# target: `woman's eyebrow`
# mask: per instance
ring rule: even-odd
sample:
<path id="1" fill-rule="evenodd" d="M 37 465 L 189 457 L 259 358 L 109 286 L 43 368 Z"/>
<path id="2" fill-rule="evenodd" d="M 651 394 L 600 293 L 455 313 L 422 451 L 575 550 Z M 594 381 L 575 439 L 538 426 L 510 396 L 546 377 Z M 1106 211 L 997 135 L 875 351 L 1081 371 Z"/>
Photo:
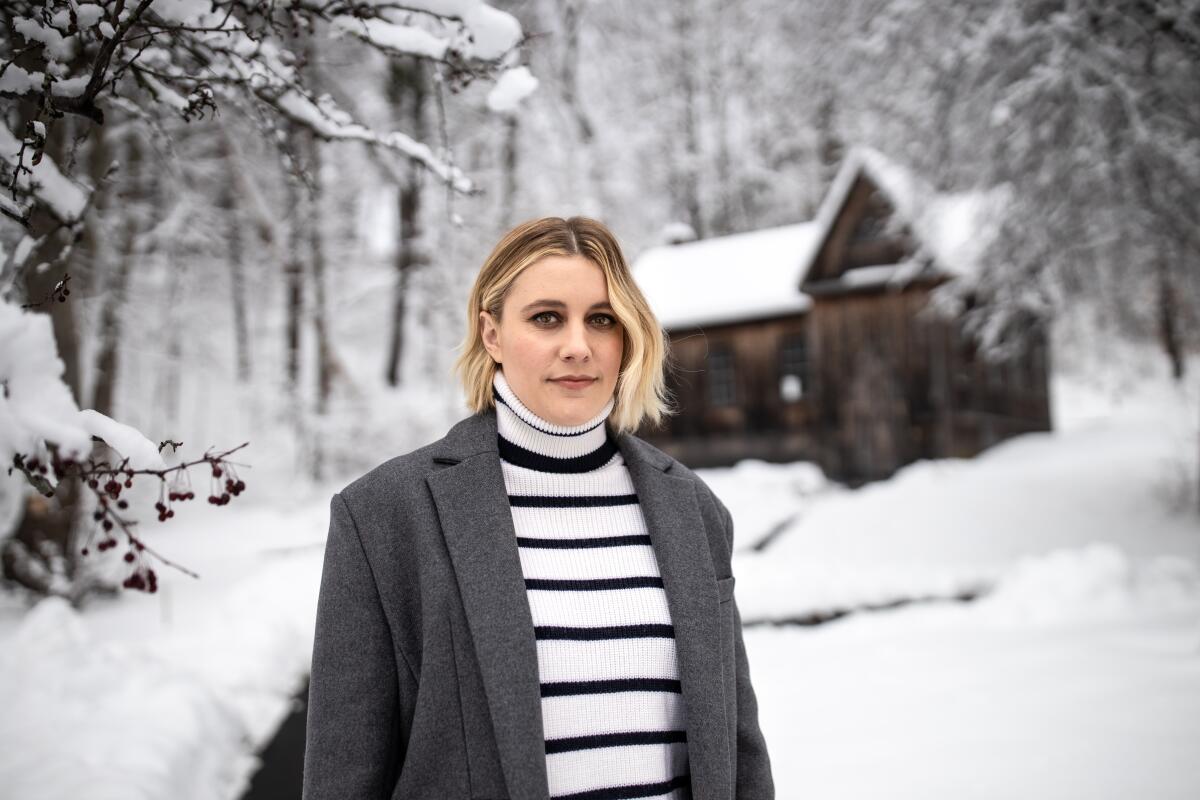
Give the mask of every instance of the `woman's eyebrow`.
<path id="1" fill-rule="evenodd" d="M 540 299 L 532 302 L 523 307 L 521 313 L 527 312 L 536 307 L 547 307 L 565 309 L 566 305 L 563 301 L 548 299 Z M 588 310 L 590 311 L 600 309 L 612 311 L 610 303 L 606 301 L 602 301 L 593 304 Z"/>

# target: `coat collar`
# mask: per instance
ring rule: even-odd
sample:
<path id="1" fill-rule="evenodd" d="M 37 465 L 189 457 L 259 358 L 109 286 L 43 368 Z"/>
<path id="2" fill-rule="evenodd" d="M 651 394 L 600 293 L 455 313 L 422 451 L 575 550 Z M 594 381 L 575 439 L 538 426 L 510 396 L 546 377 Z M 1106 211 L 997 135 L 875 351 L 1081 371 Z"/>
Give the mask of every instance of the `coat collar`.
<path id="1" fill-rule="evenodd" d="M 447 466 L 427 476 L 457 580 L 487 694 L 504 774 L 512 800 L 548 800 L 536 642 L 498 451 L 495 410 L 490 409 L 458 422 L 432 449 L 433 461 Z M 732 796 L 732 747 L 723 702 L 713 702 L 723 696 L 719 603 L 714 568 L 693 479 L 671 473 L 672 458 L 634 436 L 623 433 L 616 436 L 649 529 L 673 621 L 686 714 L 690 769 L 694 800 L 711 800 Z"/>

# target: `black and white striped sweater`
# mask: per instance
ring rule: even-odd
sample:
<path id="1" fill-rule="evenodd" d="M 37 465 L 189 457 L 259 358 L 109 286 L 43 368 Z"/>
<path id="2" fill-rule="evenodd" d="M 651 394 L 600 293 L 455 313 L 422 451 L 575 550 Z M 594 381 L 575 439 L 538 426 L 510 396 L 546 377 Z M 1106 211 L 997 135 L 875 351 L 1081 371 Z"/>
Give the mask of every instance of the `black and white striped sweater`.
<path id="1" fill-rule="evenodd" d="M 684 706 L 680 686 L 672 621 L 651 541 L 627 467 L 605 422 L 615 403 L 611 400 L 594 419 L 575 427 L 554 426 L 533 413 L 517 397 L 499 370 L 494 380 L 500 455 L 535 629 L 549 791 L 554 800 L 624 800 L 630 797 L 681 800 L 690 796 Z"/>

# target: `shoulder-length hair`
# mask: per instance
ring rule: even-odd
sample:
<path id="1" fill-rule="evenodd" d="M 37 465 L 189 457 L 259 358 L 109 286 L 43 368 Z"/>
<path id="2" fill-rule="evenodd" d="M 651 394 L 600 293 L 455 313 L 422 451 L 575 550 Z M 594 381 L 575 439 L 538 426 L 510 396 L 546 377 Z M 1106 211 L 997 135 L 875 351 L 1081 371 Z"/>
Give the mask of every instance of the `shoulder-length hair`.
<path id="1" fill-rule="evenodd" d="M 506 233 L 485 261 L 470 292 L 467 309 L 467 330 L 455 368 L 463 383 L 469 407 L 478 414 L 494 405 L 492 384 L 497 365 L 483 345 L 480 311 L 487 311 L 500 321 L 503 303 L 514 282 L 525 269 L 547 256 L 583 256 L 600 267 L 604 274 L 611 307 L 623 330 L 623 352 L 615 391 L 615 404 L 608 420 L 617 432 L 633 432 L 645 421 L 658 426 L 665 415 L 673 413 L 665 381 L 665 371 L 669 357 L 667 341 L 658 322 L 632 275 L 616 238 L 602 222 L 579 215 L 571 218 L 547 217 L 524 222 Z"/>

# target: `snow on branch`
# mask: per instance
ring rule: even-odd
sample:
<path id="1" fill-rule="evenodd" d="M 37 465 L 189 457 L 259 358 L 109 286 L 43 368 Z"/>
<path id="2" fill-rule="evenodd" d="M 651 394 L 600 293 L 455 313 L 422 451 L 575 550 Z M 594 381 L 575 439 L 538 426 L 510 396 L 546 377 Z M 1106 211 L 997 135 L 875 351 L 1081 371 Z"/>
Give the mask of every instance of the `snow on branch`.
<path id="1" fill-rule="evenodd" d="M 31 203 L 36 201 L 46 208 L 61 223 L 70 224 L 79 219 L 88 204 L 89 192 L 64 176 L 52 159 L 41 152 L 45 139 L 45 126 L 39 121 L 30 124 L 30 135 L 20 140 L 4 124 L 0 124 L 0 159 L 4 172 L 2 185 L 4 190 L 2 200 L 4 214 L 23 223 L 27 222 Z"/>
<path id="2" fill-rule="evenodd" d="M 80 411 L 63 377 L 64 365 L 58 354 L 49 316 L 24 310 L 0 299 L 0 464 L 11 464 L 15 456 L 42 452 L 49 443 L 55 445 L 64 457 L 81 458 L 91 452 L 93 436 L 100 438 L 130 460 L 136 468 L 163 468 L 164 464 L 155 445 L 139 432 L 92 410 Z"/>
<path id="3" fill-rule="evenodd" d="M 15 35 L 0 42 L 0 97 L 29 101 L 37 110 L 34 120 L 44 143 L 45 129 L 69 113 L 103 125 L 106 107 L 127 107 L 131 89 L 145 96 L 135 104 L 151 116 L 179 115 L 188 121 L 216 108 L 218 100 L 251 98 L 266 105 L 279 117 L 308 128 L 324 139 L 357 141 L 394 151 L 420 163 L 457 191 L 472 191 L 470 179 L 431 147 L 400 131 L 373 131 L 306 85 L 301 56 L 303 39 L 323 32 L 354 39 L 389 57 L 414 57 L 440 63 L 446 83 L 455 89 L 480 78 L 490 79 L 510 66 L 524 35 L 516 18 L 479 0 L 295 0 L 287 4 L 265 4 L 243 0 L 110 0 L 83 4 L 70 0 L 6 3 L 6 16 Z M 78 191 L 70 192 L 52 165 L 46 169 L 45 193 L 32 195 L 62 220 L 80 208 Z M 0 144 L 16 182 L 32 170 L 32 151 L 7 132 Z M 28 218 L 28 208 L 13 196 L 0 202 L 0 212 L 20 221 Z"/>

